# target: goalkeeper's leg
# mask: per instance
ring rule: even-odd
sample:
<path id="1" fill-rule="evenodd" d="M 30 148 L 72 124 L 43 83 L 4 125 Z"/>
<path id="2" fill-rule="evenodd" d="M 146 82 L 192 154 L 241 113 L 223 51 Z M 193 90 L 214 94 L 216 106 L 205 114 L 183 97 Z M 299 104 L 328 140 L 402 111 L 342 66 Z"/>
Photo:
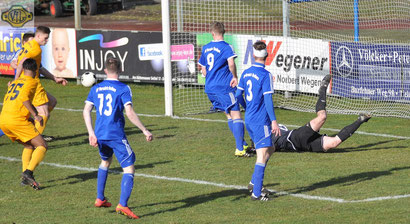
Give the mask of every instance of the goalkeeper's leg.
<path id="1" fill-rule="evenodd" d="M 325 136 L 323 138 L 323 149 L 326 153 L 329 149 L 335 148 L 340 145 L 343 141 L 347 140 L 350 136 L 352 136 L 355 131 L 364 123 L 368 121 L 371 117 L 371 115 L 369 114 L 360 114 L 357 120 L 351 124 L 343 128 L 335 137 L 331 137 Z"/>
<path id="2" fill-rule="evenodd" d="M 318 132 L 325 122 L 327 117 L 326 106 L 326 92 L 331 79 L 331 75 L 326 75 L 323 79 L 321 83 L 321 85 L 319 89 L 319 95 L 318 100 L 316 104 L 316 109 L 317 117 L 310 121 L 310 125 L 313 130 Z"/>

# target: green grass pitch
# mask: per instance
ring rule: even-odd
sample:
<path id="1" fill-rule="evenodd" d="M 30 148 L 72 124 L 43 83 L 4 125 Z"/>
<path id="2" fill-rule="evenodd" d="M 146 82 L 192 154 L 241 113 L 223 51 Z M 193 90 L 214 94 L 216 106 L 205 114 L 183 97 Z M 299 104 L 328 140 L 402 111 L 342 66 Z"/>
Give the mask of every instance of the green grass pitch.
<path id="1" fill-rule="evenodd" d="M 142 219 L 135 221 L 115 213 L 115 208 L 93 208 L 96 195 L 96 170 L 100 162 L 97 149 L 88 146 L 88 136 L 82 117 L 82 109 L 89 89 L 70 82 L 68 86 L 63 87 L 46 80 L 41 80 L 45 87 L 59 102 L 50 119 L 45 134 L 56 136 L 57 140 L 49 144 L 49 149 L 43 162 L 34 173 L 43 188 L 40 192 L 20 185 L 21 163 L 20 159 L 22 147 L 3 136 L 0 141 L 0 223 L 129 223 L 133 222 L 154 223 L 410 223 L 410 120 L 393 118 L 373 118 L 358 130 L 362 132 L 407 137 L 407 139 L 360 134 L 355 134 L 337 149 L 328 153 L 275 153 L 269 162 L 265 174 L 265 184 L 269 189 L 277 191 L 274 200 L 265 203 L 251 201 L 245 188 L 252 175 L 255 158 L 234 158 L 234 141 L 226 123 L 183 119 L 175 119 L 163 116 L 146 116 L 144 115 L 164 115 L 163 87 L 153 85 L 130 84 L 133 94 L 134 107 L 143 122 L 153 134 L 155 138 L 153 142 L 146 142 L 141 132 L 127 120 L 126 131 L 130 143 L 137 156 L 134 189 L 128 205 Z M 121 169 L 116 160 L 112 165 L 106 188 L 106 195 L 115 206 L 118 202 L 120 193 Z M 281 124 L 302 125 L 316 115 L 277 109 L 277 117 Z M 340 129 L 355 120 L 356 116 L 330 115 L 324 128 Z M 190 116 L 194 118 L 224 120 L 223 114 L 214 114 Z M 0 82 L 0 100 L 4 96 L 9 78 L 1 77 Z M 325 129 L 324 133 L 336 134 Z"/>

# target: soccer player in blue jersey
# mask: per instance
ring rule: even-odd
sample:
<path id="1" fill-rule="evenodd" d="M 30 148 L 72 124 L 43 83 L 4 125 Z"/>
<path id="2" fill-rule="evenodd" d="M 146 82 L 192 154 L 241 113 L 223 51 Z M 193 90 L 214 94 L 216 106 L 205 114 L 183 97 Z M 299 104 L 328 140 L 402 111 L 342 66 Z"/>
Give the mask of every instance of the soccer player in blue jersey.
<path id="1" fill-rule="evenodd" d="M 234 51 L 231 45 L 224 41 L 225 28 L 222 22 L 216 22 L 211 25 L 211 33 L 213 37 L 213 41 L 203 46 L 201 56 L 198 63 L 202 66 L 202 73 L 205 77 L 205 91 L 215 110 L 223 110 L 228 120 L 228 125 L 234 136 L 236 145 L 235 155 L 241 157 L 250 155 L 246 151 L 249 147 L 244 138 L 244 123 L 241 117 L 239 104 L 235 98 L 235 93 L 238 82 L 236 67 L 234 60 L 237 56 Z"/>
<path id="2" fill-rule="evenodd" d="M 124 171 L 121 184 L 121 194 L 119 203 L 116 208 L 116 212 L 127 216 L 133 219 L 139 219 L 128 207 L 127 203 L 133 188 L 134 176 L 135 168 L 134 170 L 135 155 L 130 146 L 126 137 L 124 130 L 125 121 L 123 111 L 125 110 L 128 119 L 142 131 L 145 136 L 147 141 L 152 141 L 153 137 L 151 133 L 146 129 L 133 109 L 132 104 L 132 95 L 130 87 L 118 80 L 118 75 L 121 70 L 121 65 L 119 60 L 115 58 L 107 58 L 105 65 L 106 67 L 104 71 L 107 75 L 107 79 L 91 88 L 84 107 L 83 115 L 88 132 L 90 145 L 99 148 L 100 156 L 102 160 L 98 170 L 97 183 L 97 198 L 95 202 L 95 207 L 109 207 L 111 206 L 104 194 L 105 186 L 109 167 L 112 161 L 113 152 Z M 91 112 L 94 106 L 96 110 L 95 132 L 92 125 Z"/>
<path id="3" fill-rule="evenodd" d="M 265 42 L 257 41 L 253 46 L 255 62 L 252 66 L 243 72 L 235 96 L 238 98 L 242 98 L 245 94 L 246 106 L 245 119 L 246 127 L 251 138 L 255 145 L 256 153 L 257 157 L 253 175 L 250 184 L 253 184 L 253 192 L 251 196 L 251 200 L 258 200 L 265 201 L 269 200 L 268 195 L 262 192 L 262 188 L 265 168 L 270 156 L 275 151 L 272 142 L 272 133 L 276 136 L 280 136 L 280 130 L 276 119 L 272 96 L 274 92 L 272 74 L 265 69 L 265 61 L 268 55 Z"/>

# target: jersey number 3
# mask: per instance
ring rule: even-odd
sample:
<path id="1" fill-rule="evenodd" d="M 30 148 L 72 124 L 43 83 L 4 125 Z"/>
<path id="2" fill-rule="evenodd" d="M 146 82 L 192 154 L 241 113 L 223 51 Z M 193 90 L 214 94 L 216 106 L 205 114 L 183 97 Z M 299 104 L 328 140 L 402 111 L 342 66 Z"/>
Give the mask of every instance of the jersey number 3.
<path id="1" fill-rule="evenodd" d="M 102 113 L 104 113 L 105 116 L 110 116 L 112 113 L 112 96 L 111 94 L 107 94 L 104 101 L 104 94 L 98 94 L 98 98 L 100 99 L 99 110 L 99 114 L 102 115 Z M 105 108 L 104 112 L 101 110 L 103 110 L 104 102 L 106 106 L 106 110 Z"/>
<path id="2" fill-rule="evenodd" d="M 246 100 L 248 101 L 252 101 L 253 97 L 252 90 L 252 82 L 253 81 L 249 80 L 246 82 L 247 88 L 248 86 L 247 92 L 248 94 L 246 96 Z"/>

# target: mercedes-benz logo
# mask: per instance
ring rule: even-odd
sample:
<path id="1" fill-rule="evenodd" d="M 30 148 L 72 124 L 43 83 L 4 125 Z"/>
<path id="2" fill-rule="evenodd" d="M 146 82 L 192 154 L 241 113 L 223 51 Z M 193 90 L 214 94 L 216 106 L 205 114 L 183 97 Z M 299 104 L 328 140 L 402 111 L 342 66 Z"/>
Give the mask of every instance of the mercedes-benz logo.
<path id="1" fill-rule="evenodd" d="M 337 51 L 336 54 L 336 58 L 335 63 L 336 61 L 336 67 L 340 76 L 344 77 L 348 77 L 351 73 L 353 69 L 353 64 L 354 62 L 352 53 L 348 47 L 344 46 L 340 46 Z"/>

